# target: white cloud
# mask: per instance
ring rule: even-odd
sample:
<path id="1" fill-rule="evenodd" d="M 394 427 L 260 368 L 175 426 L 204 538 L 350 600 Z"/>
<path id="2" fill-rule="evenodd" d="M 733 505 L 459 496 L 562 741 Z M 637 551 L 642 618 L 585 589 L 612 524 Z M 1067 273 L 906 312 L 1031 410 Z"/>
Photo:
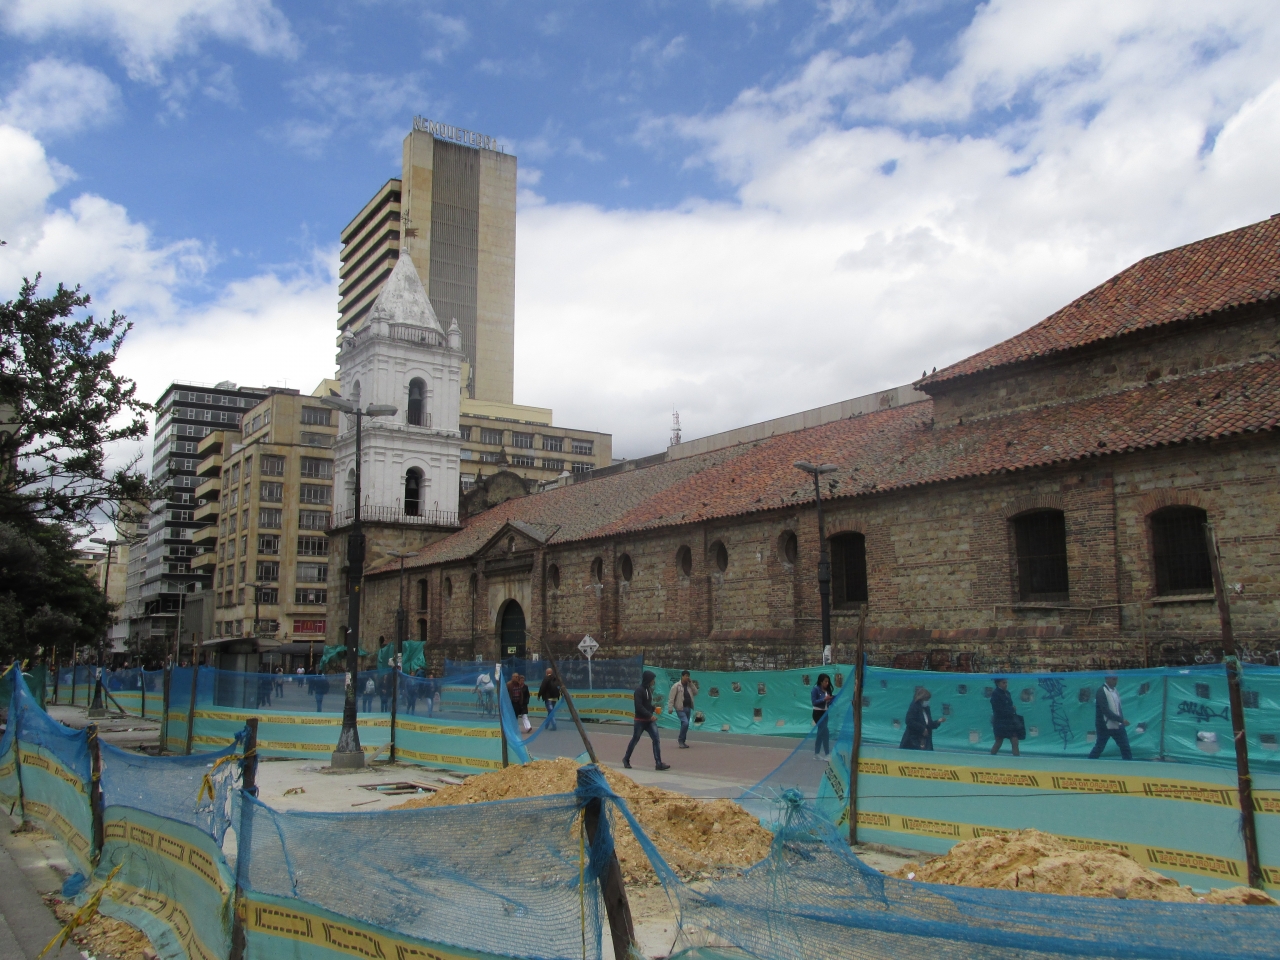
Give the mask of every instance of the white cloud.
<path id="1" fill-rule="evenodd" d="M 0 4 L 0 21 L 8 32 L 33 40 L 64 33 L 109 39 L 132 78 L 160 82 L 161 66 L 180 54 L 191 52 L 206 38 L 242 45 L 259 54 L 292 56 L 299 46 L 284 15 L 268 0 L 64 0 L 3 0 Z"/>
<path id="2" fill-rule="evenodd" d="M 315 113 L 320 119 L 294 119 L 285 125 L 284 134 L 286 141 L 303 153 L 316 157 L 326 141 L 339 130 L 360 130 L 382 146 L 393 148 L 397 158 L 406 127 L 412 116 L 434 111 L 439 104 L 422 88 L 421 79 L 417 74 L 392 75 L 323 70 L 289 82 L 287 86 L 295 103 Z M 389 132 L 384 125 L 392 121 L 392 128 Z"/>
<path id="3" fill-rule="evenodd" d="M 0 299 L 14 296 L 22 277 L 43 273 L 41 291 L 47 295 L 59 283 L 80 286 L 93 297 L 92 310 L 100 316 L 116 309 L 134 322 L 116 369 L 138 381 L 140 398 L 151 402 L 174 379 L 213 381 L 229 379 L 248 385 L 284 385 L 309 390 L 334 370 L 337 292 L 337 248 L 317 252 L 309 262 L 265 269 L 253 276 L 211 290 L 209 272 L 214 252 L 193 239 L 161 244 L 121 206 L 89 193 L 79 195 L 64 206 L 53 206 L 49 200 L 66 179 L 31 134 L 0 124 L 0 240 Z M 141 449 L 149 463 L 150 440 L 141 446 L 125 445 L 111 452 L 114 462 L 122 462 Z"/>
<path id="4" fill-rule="evenodd" d="M 0 108 L 0 123 L 8 124 L 39 135 L 54 136 L 104 124 L 112 119 L 119 105 L 120 93 L 115 84 L 101 72 L 81 64 L 70 63 L 54 58 L 45 58 L 28 65 L 15 86 L 5 97 Z"/>
<path id="5" fill-rule="evenodd" d="M 469 31 L 463 19 L 426 11 L 422 16 L 428 39 L 423 52 L 423 58 L 439 63 L 444 61 L 448 54 L 463 46 L 469 38 Z"/>
<path id="6" fill-rule="evenodd" d="M 1280 183 L 1273 171 L 1280 140 L 1280 25 L 1253 3 L 1009 3 L 993 0 L 957 39 L 955 66 L 938 79 L 916 75 L 906 42 L 869 57 L 819 50 L 792 78 L 745 92 L 718 114 L 655 120 L 641 137 L 680 134 L 696 144 L 689 163 L 705 166 L 735 190 L 733 202 L 689 201 L 672 211 L 606 211 L 586 206 L 528 202 L 520 207 L 517 301 L 517 400 L 554 406 L 558 423 L 614 431 L 616 452 L 633 457 L 662 449 L 674 404 L 690 438 L 906 382 L 1024 329 L 1139 257 L 1280 212 Z"/>

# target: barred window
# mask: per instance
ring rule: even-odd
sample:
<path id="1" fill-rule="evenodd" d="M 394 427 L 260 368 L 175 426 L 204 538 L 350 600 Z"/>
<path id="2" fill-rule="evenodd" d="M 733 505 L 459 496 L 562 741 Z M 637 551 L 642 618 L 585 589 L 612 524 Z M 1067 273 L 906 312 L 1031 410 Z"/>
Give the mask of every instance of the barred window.
<path id="1" fill-rule="evenodd" d="M 332 460 L 307 457 L 302 457 L 300 461 L 300 475 L 304 478 L 311 478 L 328 480 L 332 478 Z"/>
<path id="2" fill-rule="evenodd" d="M 516 432 L 512 432 L 512 446 L 517 448 L 528 449 L 533 449 L 533 443 L 534 439 L 533 434 Z"/>
<path id="3" fill-rule="evenodd" d="M 1013 520 L 1018 571 L 1019 597 L 1021 601 L 1059 601 L 1069 599 L 1065 520 L 1063 512 L 1058 510 L 1042 510 L 1021 515 Z"/>
<path id="4" fill-rule="evenodd" d="M 327 571 L 328 565 L 323 563 L 299 563 L 297 567 L 297 579 L 299 582 L 318 583 L 323 583 L 327 581 Z"/>
<path id="5" fill-rule="evenodd" d="M 1162 509 L 1150 515 L 1157 594 L 1162 596 L 1213 592 L 1213 585 L 1209 554 L 1204 528 L 1208 518 L 1205 511 L 1194 507 L 1176 506 Z"/>
<path id="6" fill-rule="evenodd" d="M 542 464 L 544 469 L 551 470 L 563 471 L 564 467 L 564 460 L 550 459 L 544 458 Z"/>
<path id="7" fill-rule="evenodd" d="M 830 537 L 829 545 L 831 555 L 832 599 L 833 606 L 838 609 L 851 607 L 868 601 L 868 593 L 865 538 L 862 533 L 848 533 Z"/>
<path id="8" fill-rule="evenodd" d="M 282 510 L 277 508 L 261 508 L 259 512 L 259 516 L 258 527 L 266 529 L 280 529 L 282 525 Z"/>
<path id="9" fill-rule="evenodd" d="M 593 441 L 574 439 L 571 442 L 571 452 L 576 455 L 585 455 L 589 456 L 593 455 L 593 450 L 594 446 Z"/>
<path id="10" fill-rule="evenodd" d="M 262 581 L 273 582 L 279 579 L 279 561 L 266 561 L 258 560 L 256 566 L 256 573 L 255 580 Z"/>
<path id="11" fill-rule="evenodd" d="M 326 504 L 331 501 L 331 494 L 332 488 L 326 485 L 306 484 L 300 484 L 300 502 L 305 503 L 311 503 Z"/>
<path id="12" fill-rule="evenodd" d="M 284 476 L 285 460 L 284 456 L 271 455 L 262 455 L 260 462 L 260 474 L 264 476 Z"/>
<path id="13" fill-rule="evenodd" d="M 261 605 L 274 605 L 279 603 L 279 591 L 278 587 L 262 587 L 258 589 L 258 603 Z M 270 621 L 262 621 L 264 626 Z"/>
<path id="14" fill-rule="evenodd" d="M 297 553 L 301 556 L 329 556 L 329 541 L 327 537 L 321 536 L 299 536 L 297 542 Z"/>
<path id="15" fill-rule="evenodd" d="M 571 464 L 572 472 L 576 474 L 589 473 L 594 469 L 594 464 L 575 462 Z"/>
<path id="16" fill-rule="evenodd" d="M 480 442 L 484 444 L 499 445 L 503 444 L 503 431 L 484 428 L 480 429 Z"/>
<path id="17" fill-rule="evenodd" d="M 258 539 L 258 554 L 277 555 L 280 553 L 280 535 L 259 534 Z"/>
<path id="18" fill-rule="evenodd" d="M 530 456 L 514 455 L 510 457 L 510 465 L 524 467 L 535 467 L 535 459 Z"/>
<path id="19" fill-rule="evenodd" d="M 313 432 L 301 431 L 301 443 L 308 446 L 325 447 L 331 446 L 334 438 L 328 435 Z"/>
<path id="20" fill-rule="evenodd" d="M 546 451 L 563 452 L 564 447 L 563 438 L 559 437 L 543 436 L 542 441 L 542 449 Z"/>
<path id="21" fill-rule="evenodd" d="M 499 453 L 491 452 L 482 452 L 480 455 L 480 461 L 487 463 L 497 463 L 501 462 L 501 456 Z"/>
<path id="22" fill-rule="evenodd" d="M 318 605 L 327 603 L 327 590 L 314 588 L 297 588 L 295 591 L 295 604 L 306 605 L 311 604 Z"/>
<path id="23" fill-rule="evenodd" d="M 305 510 L 301 510 L 299 514 L 299 529 L 322 530 L 328 530 L 330 515 L 328 511 Z"/>
<path id="24" fill-rule="evenodd" d="M 331 425 L 330 410 L 326 408 L 303 406 L 301 414 L 301 423 L 305 425 L 322 425 L 327 426 Z"/>
<path id="25" fill-rule="evenodd" d="M 283 484 L 278 482 L 270 482 L 262 481 L 259 486 L 259 496 L 260 500 L 270 502 L 282 502 L 283 498 Z"/>
<path id="26" fill-rule="evenodd" d="M 471 437 L 472 427 L 468 425 L 464 425 L 459 427 L 460 438 L 465 441 L 470 441 Z"/>

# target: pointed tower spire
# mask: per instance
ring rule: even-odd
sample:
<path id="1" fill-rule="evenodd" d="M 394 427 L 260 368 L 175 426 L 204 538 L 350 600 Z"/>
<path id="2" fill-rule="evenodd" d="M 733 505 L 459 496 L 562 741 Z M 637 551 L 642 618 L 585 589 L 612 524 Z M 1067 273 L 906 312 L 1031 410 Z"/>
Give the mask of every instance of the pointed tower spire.
<path id="1" fill-rule="evenodd" d="M 391 273 L 383 285 L 369 313 L 369 321 L 409 324 L 430 328 L 443 336 L 444 333 L 411 258 L 406 252 L 399 257 Z"/>

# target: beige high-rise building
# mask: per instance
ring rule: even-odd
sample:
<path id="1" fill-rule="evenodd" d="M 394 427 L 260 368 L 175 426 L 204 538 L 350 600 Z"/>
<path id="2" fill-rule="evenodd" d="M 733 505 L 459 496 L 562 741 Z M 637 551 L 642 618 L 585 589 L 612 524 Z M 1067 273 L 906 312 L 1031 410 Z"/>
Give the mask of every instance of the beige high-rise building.
<path id="1" fill-rule="evenodd" d="M 460 326 L 467 365 L 463 397 L 506 404 L 513 403 L 516 185 L 517 160 L 490 137 L 416 117 L 413 128 L 403 143 L 402 178 L 387 181 L 341 233 L 340 331 L 355 330 L 362 327 L 377 295 L 403 250 L 409 253 L 443 327 L 455 318 Z"/>
<path id="2" fill-rule="evenodd" d="M 333 510 L 333 444 L 337 429 L 337 413 L 318 402 L 336 384 L 326 379 L 310 397 L 291 389 L 268 388 L 268 395 L 243 415 L 240 429 L 213 432 L 201 442 L 198 472 L 203 481 L 196 492 L 202 503 L 194 518 L 205 523 L 192 540 L 204 550 L 192 568 L 212 577 L 212 613 L 208 613 L 210 642 L 221 645 L 223 667 L 256 670 L 257 655 L 282 651 L 308 663 L 313 658 L 308 644 L 321 642 L 325 634 L 329 548 L 328 534 Z M 269 662 L 284 663 L 276 656 Z"/>

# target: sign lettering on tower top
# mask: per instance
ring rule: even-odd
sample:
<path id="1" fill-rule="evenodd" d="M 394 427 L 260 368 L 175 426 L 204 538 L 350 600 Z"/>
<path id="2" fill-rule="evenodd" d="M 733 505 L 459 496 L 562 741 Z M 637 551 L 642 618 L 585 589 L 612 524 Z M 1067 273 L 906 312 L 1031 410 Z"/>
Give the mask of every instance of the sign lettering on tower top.
<path id="1" fill-rule="evenodd" d="M 486 149 L 505 153 L 505 147 L 494 138 L 479 133 L 418 116 L 414 118 L 413 125 L 415 130 L 428 133 L 437 138 L 480 149 Z"/>

